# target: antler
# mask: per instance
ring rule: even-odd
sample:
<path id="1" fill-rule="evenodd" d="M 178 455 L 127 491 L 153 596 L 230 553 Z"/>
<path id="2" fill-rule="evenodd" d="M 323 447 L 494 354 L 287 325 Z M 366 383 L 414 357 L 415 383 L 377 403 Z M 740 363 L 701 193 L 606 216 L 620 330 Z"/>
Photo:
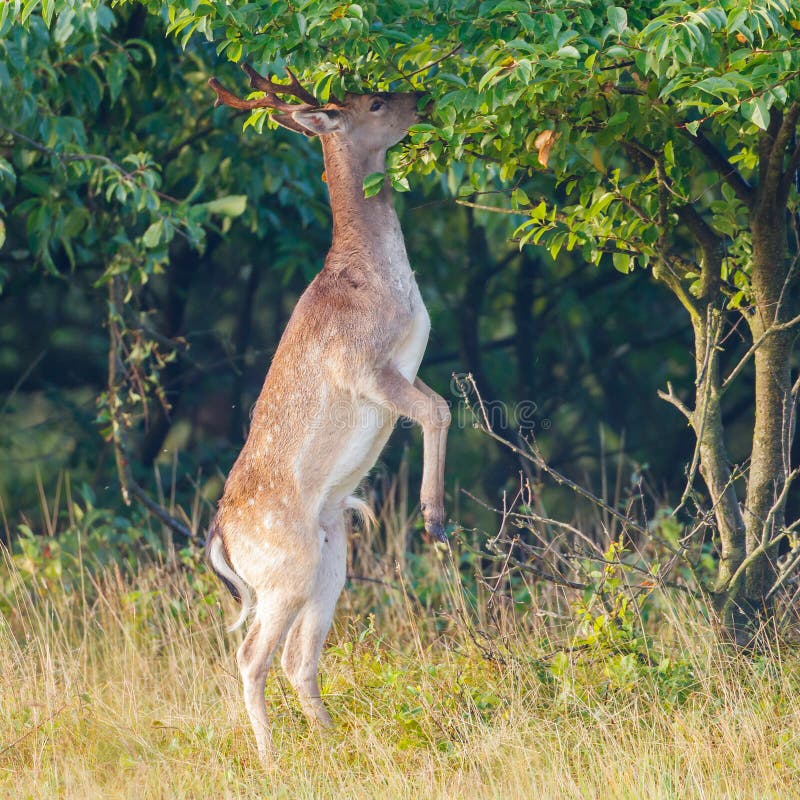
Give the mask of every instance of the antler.
<path id="1" fill-rule="evenodd" d="M 217 95 L 215 106 L 225 105 L 238 109 L 248 110 L 256 108 L 270 108 L 284 112 L 292 112 L 300 109 L 317 108 L 321 105 L 314 95 L 303 87 L 287 66 L 285 69 L 290 81 L 288 85 L 276 83 L 262 76 L 246 63 L 242 63 L 241 68 L 249 76 L 251 88 L 265 92 L 265 97 L 247 100 L 241 99 L 223 87 L 221 83 L 215 78 L 209 79 L 208 84 Z M 278 99 L 277 94 L 289 95 L 301 100 L 301 104 L 288 103 Z"/>

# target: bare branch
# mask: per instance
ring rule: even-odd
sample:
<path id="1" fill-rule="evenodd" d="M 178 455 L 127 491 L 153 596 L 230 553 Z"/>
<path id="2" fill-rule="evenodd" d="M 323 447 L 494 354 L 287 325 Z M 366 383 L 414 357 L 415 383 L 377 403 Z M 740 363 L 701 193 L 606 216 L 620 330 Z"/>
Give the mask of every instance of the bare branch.
<path id="1" fill-rule="evenodd" d="M 541 455 L 535 445 L 528 442 L 529 450 L 524 450 L 511 442 L 495 433 L 489 425 L 489 420 L 472 375 L 468 373 L 464 379 L 472 387 L 479 399 L 480 412 L 485 424 L 484 430 L 487 435 L 510 449 L 519 456 L 533 463 L 552 478 L 559 484 L 567 487 L 577 494 L 589 500 L 611 516 L 638 533 L 647 536 L 652 536 L 651 532 L 609 505 L 591 492 L 565 476 L 550 466 Z M 466 392 L 461 394 L 468 403 Z"/>
<path id="2" fill-rule="evenodd" d="M 659 398 L 671 404 L 679 410 L 684 416 L 691 423 L 693 416 L 692 412 L 688 408 L 674 393 L 672 384 L 668 380 L 667 385 L 668 392 L 664 392 L 660 390 L 657 391 Z"/>
<path id="3" fill-rule="evenodd" d="M 580 590 L 585 590 L 589 588 L 588 584 L 580 583 L 561 576 L 543 570 L 533 566 L 528 562 L 516 558 L 511 554 L 513 547 L 520 544 L 519 538 L 508 541 L 511 547 L 510 551 L 505 551 L 496 544 L 489 543 L 490 548 L 498 555 L 494 556 L 483 553 L 481 555 L 495 562 L 502 561 L 518 570 L 546 580 L 558 586 Z"/>
<path id="4" fill-rule="evenodd" d="M 585 534 L 574 526 L 564 522 L 539 515 L 532 511 L 528 511 L 524 514 L 517 513 L 494 507 L 482 500 L 462 487 L 461 492 L 486 509 L 507 518 L 515 519 L 518 523 L 526 524 L 531 521 L 547 526 L 557 527 L 568 532 L 577 538 L 581 539 L 590 549 L 594 550 L 598 557 L 602 556 L 602 548 Z"/>
<path id="5" fill-rule="evenodd" d="M 720 616 L 725 618 L 727 612 L 735 602 L 736 590 L 748 567 L 764 554 L 777 546 L 786 534 L 786 530 L 781 528 L 776 535 L 770 537 L 768 534 L 771 523 L 775 516 L 785 503 L 789 488 L 800 472 L 800 469 L 794 469 L 786 478 L 782 491 L 771 507 L 767 516 L 763 523 L 763 533 L 761 541 L 745 558 L 731 577 L 725 589 L 727 597 Z M 765 599 L 769 598 L 783 584 L 790 573 L 788 568 L 770 590 Z M 792 562 L 792 568 L 796 562 Z"/>
<path id="6" fill-rule="evenodd" d="M 465 200 L 455 199 L 456 204 L 475 209 L 497 213 L 510 215 L 527 216 L 525 212 L 515 210 L 496 207 L 484 204 L 480 204 Z"/>
<path id="7" fill-rule="evenodd" d="M 725 392 L 760 346 L 761 346 L 768 337 L 776 332 L 789 329 L 800 324 L 800 314 L 783 323 L 774 323 L 767 328 L 750 347 L 737 364 L 722 384 L 721 392 Z"/>

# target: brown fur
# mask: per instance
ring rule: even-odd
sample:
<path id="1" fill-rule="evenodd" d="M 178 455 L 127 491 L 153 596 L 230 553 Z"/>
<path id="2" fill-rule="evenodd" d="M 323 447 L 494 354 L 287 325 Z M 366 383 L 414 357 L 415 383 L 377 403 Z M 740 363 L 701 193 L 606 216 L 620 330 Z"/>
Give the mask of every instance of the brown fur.
<path id="1" fill-rule="evenodd" d="M 370 199 L 363 198 L 363 177 L 385 169 L 385 149 L 400 140 L 417 117 L 415 94 L 348 96 L 343 104 L 294 112 L 289 127 L 321 135 L 333 216 L 333 242 L 323 268 L 299 300 L 279 344 L 253 412 L 250 434 L 228 477 L 214 525 L 225 547 L 210 552 L 212 565 L 256 590 L 256 619 L 237 655 L 245 686 L 245 699 L 262 756 L 270 741 L 262 686 L 272 654 L 286 636 L 283 664 L 309 715 L 324 724 L 331 721 L 319 698 L 316 675 L 317 662 L 344 579 L 345 540 L 344 511 L 355 503 L 348 497 L 375 462 L 400 414 L 423 425 L 425 452 L 421 503 L 426 526 L 433 535 L 444 535 L 443 483 L 444 445 L 450 416 L 445 402 L 415 377 L 429 330 L 428 317 L 408 262 L 389 186 Z"/>

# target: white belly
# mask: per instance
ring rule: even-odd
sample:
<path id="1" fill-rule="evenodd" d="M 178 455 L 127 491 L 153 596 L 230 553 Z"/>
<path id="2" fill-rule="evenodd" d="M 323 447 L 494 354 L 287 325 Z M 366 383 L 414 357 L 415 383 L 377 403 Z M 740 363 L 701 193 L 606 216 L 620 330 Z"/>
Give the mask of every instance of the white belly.
<path id="1" fill-rule="evenodd" d="M 349 411 L 350 420 L 339 420 L 343 433 L 339 446 L 339 454 L 323 495 L 326 499 L 326 505 L 338 502 L 353 492 L 361 480 L 374 465 L 392 432 L 396 419 L 394 415 L 385 408 L 369 401 L 363 400 L 354 404 Z M 426 348 L 430 330 L 430 319 L 415 283 L 412 289 L 411 303 L 414 313 L 408 329 L 392 351 L 391 361 L 403 377 L 410 382 L 414 381 Z"/>
<path id="2" fill-rule="evenodd" d="M 430 321 L 428 313 L 420 298 L 416 305 L 415 312 L 410 328 L 405 338 L 395 348 L 392 360 L 398 370 L 408 381 L 413 382 L 416 376 L 426 348 L 430 331 Z"/>
<path id="3" fill-rule="evenodd" d="M 393 429 L 396 419 L 387 409 L 366 401 L 352 407 L 352 419 L 348 420 L 348 429 L 342 431 L 341 439 L 337 442 L 338 456 L 329 476 L 328 483 L 322 494 L 327 504 L 338 503 L 354 491 L 363 477 L 374 465 Z"/>

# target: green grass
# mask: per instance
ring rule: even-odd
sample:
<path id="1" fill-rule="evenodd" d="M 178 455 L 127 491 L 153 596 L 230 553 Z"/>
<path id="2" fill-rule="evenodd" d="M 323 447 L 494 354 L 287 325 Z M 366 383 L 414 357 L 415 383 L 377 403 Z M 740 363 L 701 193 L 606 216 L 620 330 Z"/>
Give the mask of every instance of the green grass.
<path id="1" fill-rule="evenodd" d="M 330 733 L 309 728 L 279 667 L 270 673 L 267 690 L 276 753 L 268 769 L 259 763 L 240 694 L 234 654 L 242 633 L 224 633 L 236 610 L 193 552 L 182 553 L 177 563 L 144 563 L 133 569 L 109 565 L 103 536 L 119 535 L 130 560 L 133 550 L 120 520 L 75 506 L 61 538 L 23 536 L 0 568 L 0 794 L 10 798 L 353 798 L 783 798 L 797 796 L 800 768 L 800 654 L 777 639 L 758 655 L 739 655 L 715 638 L 701 610 L 683 597 L 650 596 L 646 636 L 612 634 L 595 617 L 587 636 L 586 614 L 550 586 L 528 587 L 517 604 L 466 577 L 468 592 L 441 547 L 407 555 L 404 535 L 388 536 L 388 546 L 366 533 L 355 539 L 348 571 L 368 580 L 353 580 L 344 593 L 322 663 L 323 693 L 336 725 Z"/>

